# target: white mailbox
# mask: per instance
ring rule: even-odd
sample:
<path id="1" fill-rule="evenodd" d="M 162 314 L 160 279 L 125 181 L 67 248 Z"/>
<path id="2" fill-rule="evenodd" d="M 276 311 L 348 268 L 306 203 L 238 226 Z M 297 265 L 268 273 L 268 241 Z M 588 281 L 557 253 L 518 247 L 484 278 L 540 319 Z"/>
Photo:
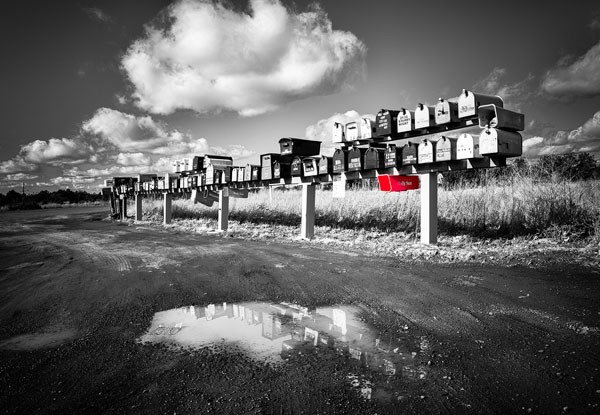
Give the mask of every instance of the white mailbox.
<path id="1" fill-rule="evenodd" d="M 435 161 L 438 162 L 456 160 L 456 139 L 444 136 L 436 142 L 436 150 Z"/>
<path id="2" fill-rule="evenodd" d="M 434 115 L 435 109 L 431 107 L 419 103 L 416 108 L 414 115 L 415 119 L 415 129 L 427 128 L 435 124 L 435 117 Z"/>
<path id="3" fill-rule="evenodd" d="M 399 112 L 397 118 L 397 128 L 398 132 L 409 132 L 415 128 L 414 117 L 414 112 L 403 108 Z"/>
<path id="4" fill-rule="evenodd" d="M 178 160 L 174 160 L 172 167 L 173 165 L 172 172 L 175 173 L 179 173 L 180 171 L 180 161 Z"/>
<path id="5" fill-rule="evenodd" d="M 418 145 L 418 164 L 433 163 L 435 160 L 434 156 L 435 154 L 435 142 L 425 139 Z"/>
<path id="6" fill-rule="evenodd" d="M 480 146 L 480 154 L 485 155 L 496 155 L 512 157 L 513 156 L 522 156 L 522 138 L 519 133 L 489 128 L 482 131 L 479 138 Z"/>
<path id="7" fill-rule="evenodd" d="M 302 159 L 303 168 L 303 172 L 304 176 L 310 177 L 311 176 L 315 176 L 319 175 L 318 162 L 321 158 L 320 156 L 310 156 Z"/>
<path id="8" fill-rule="evenodd" d="M 344 129 L 345 129 L 343 124 L 334 121 L 332 140 L 333 143 L 340 143 L 346 141 Z"/>
<path id="9" fill-rule="evenodd" d="M 478 111 L 479 125 L 482 128 L 497 128 L 512 131 L 524 131 L 524 114 L 508 110 L 497 106 L 493 104 L 489 104 L 480 106 Z"/>
<path id="10" fill-rule="evenodd" d="M 503 101 L 501 97 L 473 93 L 473 92 L 464 89 L 458 99 L 458 117 L 461 118 L 476 116 L 478 112 L 478 108 L 483 105 L 492 104 L 496 105 L 498 107 L 503 107 Z"/>
<path id="11" fill-rule="evenodd" d="M 241 167 L 238 168 L 238 171 L 237 182 L 243 182 L 244 180 L 246 167 L 241 166 Z"/>
<path id="12" fill-rule="evenodd" d="M 364 117 L 363 116 L 360 120 L 359 125 L 359 132 L 360 138 L 365 139 L 369 139 L 373 137 L 374 124 L 372 120 L 368 118 Z"/>
<path id="13" fill-rule="evenodd" d="M 466 133 L 462 133 L 458 138 L 456 143 L 457 149 L 457 159 L 459 160 L 475 158 L 481 158 L 479 150 L 479 136 Z"/>
<path id="14" fill-rule="evenodd" d="M 439 98 L 439 100 L 435 108 L 435 124 L 444 124 L 458 121 L 458 103 L 449 101 L 443 98 Z"/>
<path id="15" fill-rule="evenodd" d="M 358 140 L 359 138 L 359 127 L 358 122 L 351 122 L 346 124 L 345 129 L 346 137 L 346 141 L 351 141 Z"/>

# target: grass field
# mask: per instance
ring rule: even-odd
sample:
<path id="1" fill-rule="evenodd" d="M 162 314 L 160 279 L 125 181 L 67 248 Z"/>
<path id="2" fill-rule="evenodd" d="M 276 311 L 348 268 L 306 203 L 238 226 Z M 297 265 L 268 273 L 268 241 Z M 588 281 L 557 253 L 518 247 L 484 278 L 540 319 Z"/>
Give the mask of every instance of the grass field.
<path id="1" fill-rule="evenodd" d="M 540 181 L 531 177 L 515 175 L 507 180 L 491 181 L 482 186 L 458 185 L 449 190 L 440 185 L 438 200 L 439 232 L 443 235 L 467 235 L 491 237 L 505 237 L 535 234 L 549 238 L 568 239 L 597 238 L 600 234 L 600 181 L 595 180 L 574 182 L 564 180 Z M 390 193 L 364 189 L 348 190 L 344 199 L 333 199 L 331 191 L 317 189 L 316 202 L 316 225 L 334 228 L 416 233 L 419 229 L 420 196 L 418 191 Z M 296 226 L 300 224 L 301 204 L 301 189 L 273 190 L 271 198 L 268 189 L 249 194 L 248 199 L 230 199 L 230 219 L 242 223 L 287 225 Z M 217 219 L 217 202 L 210 208 L 182 198 L 173 201 L 173 218 L 188 219 Z M 144 214 L 146 218 L 158 220 L 162 217 L 162 204 L 160 199 L 150 200 L 144 199 Z"/>

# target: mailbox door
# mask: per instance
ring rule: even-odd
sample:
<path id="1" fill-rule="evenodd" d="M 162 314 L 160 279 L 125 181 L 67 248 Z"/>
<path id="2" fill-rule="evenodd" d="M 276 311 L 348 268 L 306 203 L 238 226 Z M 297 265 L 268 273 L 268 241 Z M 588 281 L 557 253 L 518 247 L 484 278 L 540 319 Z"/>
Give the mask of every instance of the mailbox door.
<path id="1" fill-rule="evenodd" d="M 402 165 L 412 165 L 417 164 L 418 158 L 417 160 L 418 152 L 418 144 L 410 142 L 402 147 Z"/>
<path id="2" fill-rule="evenodd" d="M 429 140 L 423 140 L 418 146 L 418 164 L 432 163 L 436 160 L 434 158 L 435 152 L 435 143 Z"/>
<path id="3" fill-rule="evenodd" d="M 456 140 L 451 138 L 446 137 L 442 137 L 436 144 L 436 149 L 435 160 L 436 162 L 456 160 Z"/>
<path id="4" fill-rule="evenodd" d="M 294 177 L 301 176 L 302 174 L 302 159 L 299 157 L 294 157 L 291 164 L 291 175 Z"/>
<path id="5" fill-rule="evenodd" d="M 502 97 L 479 94 L 474 93 L 465 89 L 463 89 L 458 101 L 458 118 L 472 117 L 478 115 L 478 108 L 483 105 L 494 104 L 499 107 L 503 107 Z"/>
<path id="6" fill-rule="evenodd" d="M 451 102 L 442 98 L 440 98 L 435 108 L 435 123 L 439 125 L 458 121 L 458 104 L 455 102 Z"/>
<path id="7" fill-rule="evenodd" d="M 347 159 L 348 161 L 348 150 L 336 149 L 333 156 L 333 164 L 332 168 L 334 173 L 342 173 L 347 171 L 348 164 Z"/>
<path id="8" fill-rule="evenodd" d="M 434 110 L 434 108 L 422 104 L 418 104 L 415 113 L 415 129 L 427 128 L 435 124 Z"/>
<path id="9" fill-rule="evenodd" d="M 347 123 L 345 127 L 346 141 L 351 141 L 358 140 L 359 138 L 359 130 L 358 123 L 356 122 L 349 122 L 351 123 Z"/>
<path id="10" fill-rule="evenodd" d="M 378 112 L 376 117 L 375 136 L 388 136 L 397 133 L 397 119 L 398 111 L 392 110 L 387 110 L 383 109 Z"/>
<path id="11" fill-rule="evenodd" d="M 314 176 L 318 175 L 317 159 L 312 157 L 308 157 L 302 160 L 303 166 L 303 172 L 304 176 Z"/>

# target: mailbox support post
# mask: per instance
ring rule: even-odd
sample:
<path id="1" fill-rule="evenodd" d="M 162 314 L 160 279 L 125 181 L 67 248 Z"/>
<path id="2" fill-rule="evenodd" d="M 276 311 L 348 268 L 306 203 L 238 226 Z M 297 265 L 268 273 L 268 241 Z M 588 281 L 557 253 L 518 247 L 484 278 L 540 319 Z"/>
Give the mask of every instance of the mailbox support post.
<path id="1" fill-rule="evenodd" d="M 314 236 L 315 212 L 315 193 L 316 185 L 311 183 L 312 184 L 304 184 L 302 194 L 302 206 L 301 229 L 301 238 L 306 239 L 312 239 Z"/>
<path id="2" fill-rule="evenodd" d="M 420 175 L 421 209 L 421 243 L 426 244 L 437 244 L 437 235 L 438 219 L 437 215 L 438 211 L 438 191 L 437 172 L 431 172 Z"/>
<path id="3" fill-rule="evenodd" d="M 171 223 L 172 213 L 172 194 L 168 193 L 164 193 L 163 204 L 163 224 L 169 224 Z"/>
<path id="4" fill-rule="evenodd" d="M 135 220 L 137 221 L 141 221 L 142 219 L 142 197 L 139 193 L 135 195 Z"/>
<path id="5" fill-rule="evenodd" d="M 229 200 L 228 189 L 219 189 L 219 199 L 218 222 L 218 231 L 226 231 L 228 227 L 229 204 Z"/>
<path id="6" fill-rule="evenodd" d="M 125 220 L 127 217 L 127 199 L 124 195 L 120 201 L 121 207 L 121 220 Z"/>

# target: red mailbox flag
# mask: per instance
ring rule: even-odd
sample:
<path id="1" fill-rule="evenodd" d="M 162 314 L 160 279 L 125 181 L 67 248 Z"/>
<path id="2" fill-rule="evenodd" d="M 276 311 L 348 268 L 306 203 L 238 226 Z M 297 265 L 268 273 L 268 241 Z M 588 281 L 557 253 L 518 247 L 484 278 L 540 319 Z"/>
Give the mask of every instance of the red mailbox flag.
<path id="1" fill-rule="evenodd" d="M 398 192 L 410 190 L 414 190 L 419 189 L 419 180 L 418 176 L 411 176 L 389 175 L 382 175 L 378 176 L 380 190 L 384 192 Z"/>

